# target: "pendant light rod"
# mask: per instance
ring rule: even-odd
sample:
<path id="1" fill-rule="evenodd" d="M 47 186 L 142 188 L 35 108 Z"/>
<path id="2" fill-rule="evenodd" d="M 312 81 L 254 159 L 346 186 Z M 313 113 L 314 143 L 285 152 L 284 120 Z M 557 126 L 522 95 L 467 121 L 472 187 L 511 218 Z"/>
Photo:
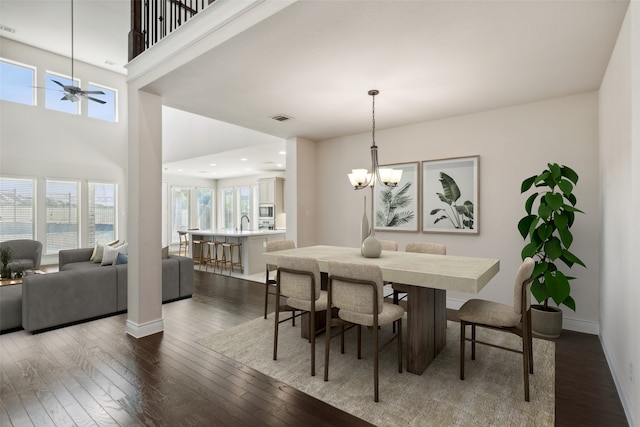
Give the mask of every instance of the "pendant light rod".
<path id="1" fill-rule="evenodd" d="M 75 87 L 74 78 L 74 2 L 75 1 L 71 0 L 71 85 Z"/>
<path id="2" fill-rule="evenodd" d="M 388 187 L 396 187 L 401 180 L 402 170 L 396 170 L 389 168 L 380 169 L 378 161 L 378 148 L 375 141 L 375 96 L 379 94 L 378 90 L 373 89 L 368 91 L 368 95 L 372 96 L 372 144 L 370 148 L 371 152 L 371 162 L 372 164 L 371 173 L 365 169 L 354 169 L 348 176 L 353 187 L 357 190 L 363 189 L 370 186 L 373 187 L 376 181 L 381 184 Z"/>

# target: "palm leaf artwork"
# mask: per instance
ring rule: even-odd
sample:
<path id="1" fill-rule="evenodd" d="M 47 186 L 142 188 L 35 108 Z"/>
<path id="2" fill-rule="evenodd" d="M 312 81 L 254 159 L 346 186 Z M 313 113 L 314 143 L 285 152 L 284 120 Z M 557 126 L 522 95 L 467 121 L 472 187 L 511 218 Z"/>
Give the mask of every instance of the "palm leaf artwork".
<path id="1" fill-rule="evenodd" d="M 415 212 L 411 210 L 400 210 L 411 205 L 413 202 L 411 195 L 407 194 L 413 183 L 409 182 L 397 189 L 391 188 L 387 188 L 379 193 L 382 209 L 376 210 L 376 225 L 387 227 L 398 227 L 412 221 L 415 217 Z"/>
<path id="2" fill-rule="evenodd" d="M 460 198 L 462 194 L 455 180 L 444 172 L 440 172 L 440 176 L 439 180 L 443 188 L 443 193 L 435 193 L 442 202 L 448 205 L 448 208 L 438 208 L 431 210 L 430 216 L 438 215 L 434 221 L 434 225 L 441 221 L 450 221 L 454 229 L 474 229 L 474 206 L 472 202 L 467 200 L 460 205 L 455 204 Z"/>

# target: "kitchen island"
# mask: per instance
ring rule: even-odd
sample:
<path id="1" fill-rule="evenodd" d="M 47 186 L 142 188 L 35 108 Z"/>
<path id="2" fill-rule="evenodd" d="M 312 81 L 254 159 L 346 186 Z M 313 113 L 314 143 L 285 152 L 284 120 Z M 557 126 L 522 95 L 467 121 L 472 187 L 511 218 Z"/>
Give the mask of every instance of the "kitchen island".
<path id="1" fill-rule="evenodd" d="M 199 257 L 199 253 L 193 253 L 192 241 L 196 240 L 241 243 L 242 262 L 243 266 L 241 273 L 245 275 L 249 275 L 259 273 L 265 271 L 265 265 L 261 255 L 265 250 L 267 241 L 282 240 L 286 238 L 286 230 L 282 229 L 276 230 L 245 230 L 241 231 L 231 230 L 188 230 L 190 247 L 189 248 L 190 253 L 195 259 Z"/>

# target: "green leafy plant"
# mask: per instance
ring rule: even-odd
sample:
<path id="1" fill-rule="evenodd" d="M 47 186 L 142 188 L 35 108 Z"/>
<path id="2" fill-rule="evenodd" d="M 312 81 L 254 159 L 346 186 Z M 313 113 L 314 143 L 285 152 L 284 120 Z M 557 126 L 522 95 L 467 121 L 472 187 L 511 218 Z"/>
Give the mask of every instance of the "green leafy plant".
<path id="1" fill-rule="evenodd" d="M 388 227 L 395 227 L 407 223 L 415 218 L 415 214 L 412 210 L 402 211 L 399 210 L 408 206 L 412 203 L 412 197 L 407 193 L 413 183 L 408 182 L 395 191 L 391 188 L 380 191 L 380 198 L 383 209 L 376 212 L 376 224 Z"/>
<path id="2" fill-rule="evenodd" d="M 444 220 L 449 220 L 455 229 L 474 229 L 474 206 L 472 202 L 467 200 L 461 205 L 455 204 L 461 198 L 461 192 L 455 180 L 444 172 L 440 172 L 440 176 L 439 180 L 443 188 L 443 193 L 436 193 L 441 201 L 449 206 L 449 212 L 444 208 L 438 208 L 431 210 L 430 215 L 441 215 L 434 220 L 434 224 Z"/>
<path id="3" fill-rule="evenodd" d="M 536 191 L 528 197 L 525 203 L 526 216 L 519 221 L 518 228 L 521 235 L 528 243 L 523 247 L 521 255 L 523 260 L 527 257 L 532 257 L 536 262 L 533 273 L 534 280 L 530 289 L 537 301 L 547 307 L 550 298 L 558 306 L 562 304 L 575 311 L 575 302 L 571 295 L 570 281 L 575 278 L 567 276 L 558 269 L 556 263 L 561 260 L 569 269 L 576 263 L 586 268 L 584 263 L 569 250 L 574 238 L 570 230 L 574 222 L 576 212 L 585 213 L 575 207 L 577 201 L 573 191 L 578 181 L 578 174 L 567 166 L 549 163 L 541 173 L 525 179 L 521 185 L 521 195 L 533 187 L 544 191 Z M 537 209 L 533 208 L 537 201 Z"/>
<path id="4" fill-rule="evenodd" d="M 0 246 L 0 262 L 2 266 L 0 270 L 0 277 L 5 278 L 10 278 L 10 271 L 8 265 L 12 258 L 12 249 L 8 246 Z"/>

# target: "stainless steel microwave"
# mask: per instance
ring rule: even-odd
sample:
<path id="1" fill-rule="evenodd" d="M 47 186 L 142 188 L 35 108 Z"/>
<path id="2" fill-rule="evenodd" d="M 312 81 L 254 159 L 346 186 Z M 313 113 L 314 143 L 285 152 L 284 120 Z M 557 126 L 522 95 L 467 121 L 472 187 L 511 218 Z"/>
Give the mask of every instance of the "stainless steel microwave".
<path id="1" fill-rule="evenodd" d="M 259 207 L 259 218 L 273 218 L 274 216 L 274 205 L 272 204 L 260 204 Z"/>

